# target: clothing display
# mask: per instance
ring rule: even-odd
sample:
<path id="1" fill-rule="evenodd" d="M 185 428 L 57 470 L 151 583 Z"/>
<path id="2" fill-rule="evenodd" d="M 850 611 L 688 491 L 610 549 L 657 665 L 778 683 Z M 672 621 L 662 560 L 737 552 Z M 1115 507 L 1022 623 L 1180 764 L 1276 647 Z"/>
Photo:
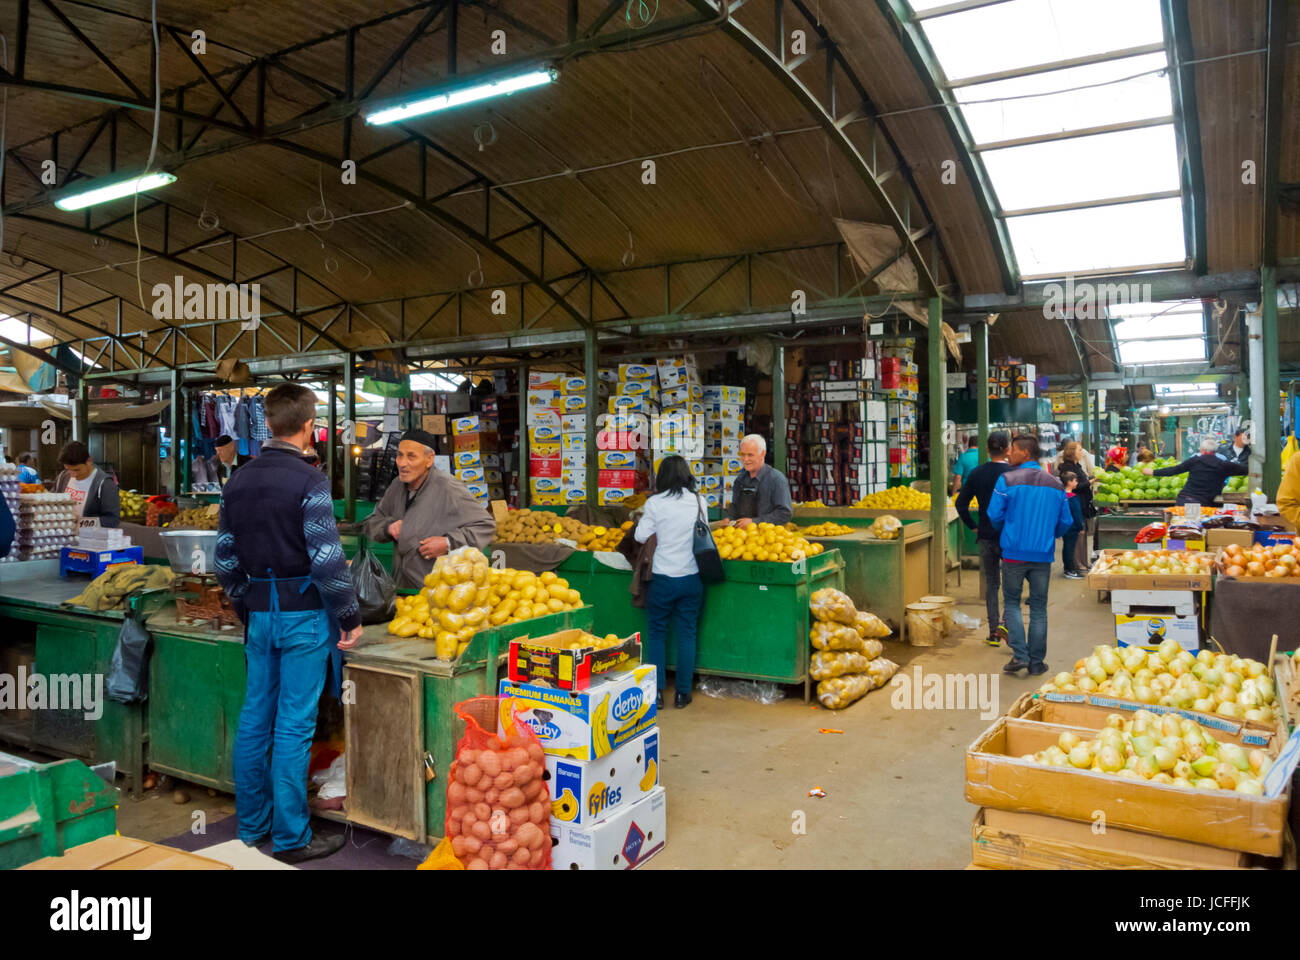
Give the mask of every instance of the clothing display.
<path id="1" fill-rule="evenodd" d="M 263 444 L 272 438 L 266 420 L 264 400 L 261 395 L 237 396 L 232 394 L 204 393 L 197 396 L 192 406 L 192 428 L 193 442 L 192 457 L 211 459 L 215 453 L 215 440 L 226 434 L 235 440 L 239 456 L 245 458 L 257 456 Z M 202 482 L 196 472 L 194 482 Z"/>

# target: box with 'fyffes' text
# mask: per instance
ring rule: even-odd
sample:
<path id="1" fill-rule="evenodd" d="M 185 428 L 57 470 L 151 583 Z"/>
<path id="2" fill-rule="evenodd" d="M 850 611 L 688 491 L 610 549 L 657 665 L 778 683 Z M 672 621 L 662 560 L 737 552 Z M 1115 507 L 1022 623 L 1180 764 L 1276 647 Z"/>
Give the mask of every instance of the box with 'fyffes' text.
<path id="1" fill-rule="evenodd" d="M 602 675 L 586 690 L 568 691 L 534 683 L 517 683 L 503 678 L 499 687 L 501 702 L 498 724 L 498 733 L 515 733 L 513 715 L 529 726 L 537 736 L 545 752 L 552 756 L 591 760 L 604 756 L 656 725 L 657 717 L 656 702 L 657 685 L 654 665 L 644 665 L 635 669 Z"/>
<path id="2" fill-rule="evenodd" d="M 638 801 L 649 795 L 658 785 L 659 761 L 659 731 L 655 728 L 634 738 L 605 757 L 590 761 L 580 761 L 569 758 L 546 756 L 546 766 L 550 776 L 552 818 L 565 824 L 588 825 L 608 818 L 614 811 Z"/>
<path id="3" fill-rule="evenodd" d="M 617 870 L 636 869 L 663 849 L 666 843 L 666 792 L 661 785 L 640 801 L 620 807 L 606 819 L 589 824 L 567 824 L 552 817 L 550 827 L 552 843 L 551 862 L 552 870 Z"/>

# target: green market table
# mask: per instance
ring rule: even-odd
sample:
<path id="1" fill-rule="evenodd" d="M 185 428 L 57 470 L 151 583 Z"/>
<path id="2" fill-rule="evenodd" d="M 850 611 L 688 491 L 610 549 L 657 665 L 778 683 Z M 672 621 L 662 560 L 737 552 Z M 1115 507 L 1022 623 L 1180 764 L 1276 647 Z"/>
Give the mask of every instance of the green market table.
<path id="1" fill-rule="evenodd" d="M 878 517 L 893 516 L 905 524 L 924 523 L 929 530 L 930 514 L 928 510 L 897 510 L 850 507 L 795 507 L 792 520 L 801 526 L 830 522 L 855 527 L 870 527 Z M 961 581 L 960 571 L 963 552 L 962 539 L 965 529 L 951 501 L 947 506 L 945 518 L 946 526 L 943 542 L 946 560 L 945 569 L 958 571 L 958 586 Z"/>
<path id="2" fill-rule="evenodd" d="M 0 671 L 15 677 L 20 666 L 27 674 L 89 676 L 106 680 L 125 614 L 121 610 L 98 612 L 63 606 L 63 602 L 80 593 L 88 582 L 85 577 L 59 578 L 57 560 L 38 560 L 0 565 Z M 133 797 L 140 794 L 148 735 L 147 704 L 119 704 L 102 697 L 102 715 L 88 720 L 83 709 L 8 710 L 0 721 L 0 739 L 61 757 L 75 758 L 91 763 L 114 761 Z"/>
<path id="3" fill-rule="evenodd" d="M 810 697 L 809 656 L 809 599 L 813 591 L 826 587 L 844 588 L 844 561 L 839 551 L 832 549 L 809 559 L 802 573 L 795 573 L 791 564 L 723 560 L 727 580 L 707 587 L 697 640 L 696 673 L 789 684 L 804 683 L 806 702 Z M 646 630 L 646 610 L 630 605 L 631 572 L 625 561 L 618 567 L 602 561 L 601 555 L 577 550 L 555 569 L 595 609 L 595 633 L 625 635 Z M 667 666 L 675 667 L 675 645 L 668 642 Z"/>

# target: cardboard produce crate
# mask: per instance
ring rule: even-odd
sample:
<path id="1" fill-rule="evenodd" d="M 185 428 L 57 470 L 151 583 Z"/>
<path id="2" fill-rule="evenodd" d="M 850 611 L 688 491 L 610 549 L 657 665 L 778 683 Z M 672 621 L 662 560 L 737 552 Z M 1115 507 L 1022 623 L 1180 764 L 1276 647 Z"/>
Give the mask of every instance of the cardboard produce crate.
<path id="1" fill-rule="evenodd" d="M 1282 855 L 1290 790 L 1275 799 L 1219 790 L 1203 791 L 1128 779 L 1093 771 L 1042 765 L 1019 758 L 1052 745 L 1064 731 L 1091 735 L 1096 729 L 1002 717 L 973 742 L 967 750 L 965 799 L 976 805 L 1015 812 L 1036 813 L 1092 824 L 1099 809 L 1105 813 L 1108 829 L 1119 828 L 1272 857 Z"/>
<path id="2" fill-rule="evenodd" d="M 975 814 L 972 826 L 972 864 L 991 869 L 1060 869 L 1083 870 L 1138 869 L 1248 869 L 1251 865 L 1251 855 L 1237 851 L 1110 827 L 1103 831 L 1095 831 L 1093 824 L 1028 813 L 982 808 Z"/>
<path id="3" fill-rule="evenodd" d="M 1210 731 L 1216 740 L 1236 743 L 1245 747 L 1266 749 L 1275 754 L 1285 740 L 1285 734 L 1276 727 L 1248 721 L 1237 721 L 1205 713 L 1120 699 L 1098 694 L 1052 693 L 1042 695 L 1027 693 L 1014 702 L 1007 712 L 1007 717 L 1100 730 L 1109 714 L 1118 712 L 1132 715 L 1143 708 L 1157 715 L 1171 713 L 1189 719 Z"/>
<path id="4" fill-rule="evenodd" d="M 550 684 L 562 690 L 583 690 L 589 688 L 593 680 L 608 672 L 631 669 L 640 664 L 642 651 L 639 633 L 623 638 L 614 646 L 603 648 L 591 646 L 569 649 L 566 645 L 588 632 L 580 629 L 571 629 L 533 638 L 526 636 L 511 640 L 508 661 L 509 678 L 513 681 Z"/>
<path id="5" fill-rule="evenodd" d="M 105 836 L 93 841 L 67 849 L 62 856 L 46 857 L 19 868 L 26 870 L 232 870 L 228 864 L 177 849 L 122 836 Z"/>
<path id="6" fill-rule="evenodd" d="M 1088 588 L 1098 590 L 1128 590 L 1207 591 L 1212 589 L 1213 573 L 1177 576 L 1146 573 L 1130 575 L 1121 575 L 1099 572 L 1100 567 L 1127 551 L 1110 549 L 1103 550 L 1088 575 Z"/>

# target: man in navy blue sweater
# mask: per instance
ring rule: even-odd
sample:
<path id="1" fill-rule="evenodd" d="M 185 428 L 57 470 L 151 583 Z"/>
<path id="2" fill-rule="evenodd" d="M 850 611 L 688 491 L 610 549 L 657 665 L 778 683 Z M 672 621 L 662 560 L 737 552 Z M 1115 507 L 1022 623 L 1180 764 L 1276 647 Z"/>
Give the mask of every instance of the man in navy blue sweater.
<path id="1" fill-rule="evenodd" d="M 1013 657 L 1004 667 L 1004 673 L 1013 674 L 1026 667 L 1030 676 L 1042 675 L 1048 668 L 1044 660 L 1047 638 L 1047 601 L 1051 567 L 1055 556 L 1055 541 L 1073 525 L 1073 517 L 1061 482 L 1039 467 L 1039 442 L 1032 435 L 1018 435 L 1013 439 L 1008 461 L 1012 468 L 998 478 L 988 508 L 988 520 L 1000 535 L 1004 608 L 1003 612 Z M 1026 578 L 1029 582 L 1030 623 L 1027 644 L 1021 609 L 1022 590 Z"/>
<path id="2" fill-rule="evenodd" d="M 216 575 L 246 626 L 247 689 L 233 752 L 239 836 L 250 847 L 272 839 L 274 856 L 290 864 L 333 853 L 342 846 L 342 836 L 312 836 L 306 794 L 309 753 L 316 726 L 317 706 L 330 668 L 340 669 L 338 650 L 353 648 L 361 634 L 361 616 L 335 523 L 329 481 L 302 452 L 310 444 L 315 421 L 316 394 L 302 385 L 287 383 L 272 389 L 265 401 L 266 417 L 273 438 L 262 446 L 260 455 L 233 474 L 224 489 L 216 550 Z"/>

